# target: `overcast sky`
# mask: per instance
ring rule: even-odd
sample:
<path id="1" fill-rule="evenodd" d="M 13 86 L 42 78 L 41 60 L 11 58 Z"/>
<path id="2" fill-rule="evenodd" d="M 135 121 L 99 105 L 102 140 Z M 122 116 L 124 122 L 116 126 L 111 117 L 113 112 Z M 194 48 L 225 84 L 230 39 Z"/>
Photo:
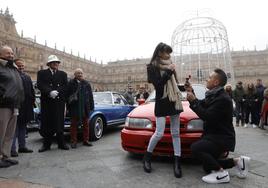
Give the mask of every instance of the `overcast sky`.
<path id="1" fill-rule="evenodd" d="M 57 49 L 62 50 L 64 46 L 67 53 L 72 50 L 74 55 L 80 54 L 81 58 L 85 54 L 87 59 L 96 60 L 105 63 L 109 61 L 138 58 L 146 58 L 151 56 L 156 45 L 160 42 L 165 42 L 171 45 L 171 37 L 175 28 L 187 19 L 192 18 L 199 9 L 201 17 L 204 10 L 209 10 L 209 15 L 214 18 L 222 22 L 226 27 L 229 39 L 230 47 L 236 50 L 248 49 L 253 51 L 255 44 L 258 50 L 265 49 L 268 42 L 268 36 L 267 11 L 268 3 L 264 0 L 244 1 L 246 0 L 140 0 L 63 0 L 46 0 L 42 1 L 34 0 L 1 0 L 0 8 L 5 10 L 7 6 L 17 22 L 16 26 L 19 35 L 23 29 L 24 37 L 36 38 L 37 42 L 43 44 L 47 41 L 48 46 L 53 47 L 57 44 Z"/>

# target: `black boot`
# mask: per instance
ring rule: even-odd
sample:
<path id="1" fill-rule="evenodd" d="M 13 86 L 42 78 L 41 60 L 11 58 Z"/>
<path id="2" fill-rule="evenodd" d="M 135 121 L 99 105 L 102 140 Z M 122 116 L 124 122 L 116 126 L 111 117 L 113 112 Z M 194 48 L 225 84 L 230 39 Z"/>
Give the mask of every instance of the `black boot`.
<path id="1" fill-rule="evenodd" d="M 63 133 L 57 133 L 56 136 L 57 138 L 58 148 L 64 150 L 69 150 L 69 148 L 65 143 L 64 137 Z"/>
<path id="2" fill-rule="evenodd" d="M 51 142 L 49 139 L 44 138 L 42 147 L 37 151 L 40 152 L 44 152 L 48 150 L 50 150 Z"/>
<path id="3" fill-rule="evenodd" d="M 44 152 L 48 150 L 50 150 L 50 146 L 43 144 L 42 147 L 37 151 L 40 152 Z"/>
<path id="4" fill-rule="evenodd" d="M 150 152 L 146 152 L 143 159 L 143 167 L 145 172 L 150 173 L 152 169 L 151 168 L 151 161 L 152 153 Z"/>
<path id="5" fill-rule="evenodd" d="M 174 156 L 174 174 L 176 178 L 181 178 L 182 176 L 182 172 L 180 164 L 180 157 L 178 156 Z"/>

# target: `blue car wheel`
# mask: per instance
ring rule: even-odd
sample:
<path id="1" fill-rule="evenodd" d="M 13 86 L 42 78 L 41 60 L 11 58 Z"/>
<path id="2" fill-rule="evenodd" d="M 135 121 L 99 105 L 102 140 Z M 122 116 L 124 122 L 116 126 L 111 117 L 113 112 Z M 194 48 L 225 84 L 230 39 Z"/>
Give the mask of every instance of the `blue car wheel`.
<path id="1" fill-rule="evenodd" d="M 90 139 L 93 140 L 97 140 L 101 138 L 103 134 L 104 128 L 104 122 L 103 118 L 99 116 L 96 116 L 92 118 L 90 124 Z"/>

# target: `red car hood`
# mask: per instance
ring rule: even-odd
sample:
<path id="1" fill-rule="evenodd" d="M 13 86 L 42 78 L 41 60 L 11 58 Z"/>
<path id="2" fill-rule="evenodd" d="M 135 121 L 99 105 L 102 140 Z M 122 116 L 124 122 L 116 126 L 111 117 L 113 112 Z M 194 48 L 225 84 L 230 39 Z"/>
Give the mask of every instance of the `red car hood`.
<path id="1" fill-rule="evenodd" d="M 151 120 L 151 121 L 155 121 L 154 109 L 155 103 L 155 102 L 150 102 L 143 104 L 135 108 L 132 112 L 128 114 L 128 117 L 145 118 L 147 118 Z M 187 122 L 192 119 L 196 119 L 199 117 L 190 109 L 189 105 L 189 102 L 187 101 L 182 101 L 184 111 L 180 114 L 180 118 L 182 122 Z"/>

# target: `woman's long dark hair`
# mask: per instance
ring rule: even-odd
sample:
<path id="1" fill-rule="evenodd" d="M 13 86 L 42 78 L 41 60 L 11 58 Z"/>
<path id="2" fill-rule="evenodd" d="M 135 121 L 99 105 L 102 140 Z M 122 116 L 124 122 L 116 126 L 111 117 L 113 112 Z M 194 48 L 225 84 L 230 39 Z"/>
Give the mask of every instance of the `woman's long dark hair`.
<path id="1" fill-rule="evenodd" d="M 151 59 L 150 64 L 159 58 L 159 53 L 163 53 L 164 52 L 168 53 L 172 53 L 173 50 L 172 49 L 170 46 L 164 43 L 160 42 L 156 47 L 154 51 L 153 55 Z"/>

